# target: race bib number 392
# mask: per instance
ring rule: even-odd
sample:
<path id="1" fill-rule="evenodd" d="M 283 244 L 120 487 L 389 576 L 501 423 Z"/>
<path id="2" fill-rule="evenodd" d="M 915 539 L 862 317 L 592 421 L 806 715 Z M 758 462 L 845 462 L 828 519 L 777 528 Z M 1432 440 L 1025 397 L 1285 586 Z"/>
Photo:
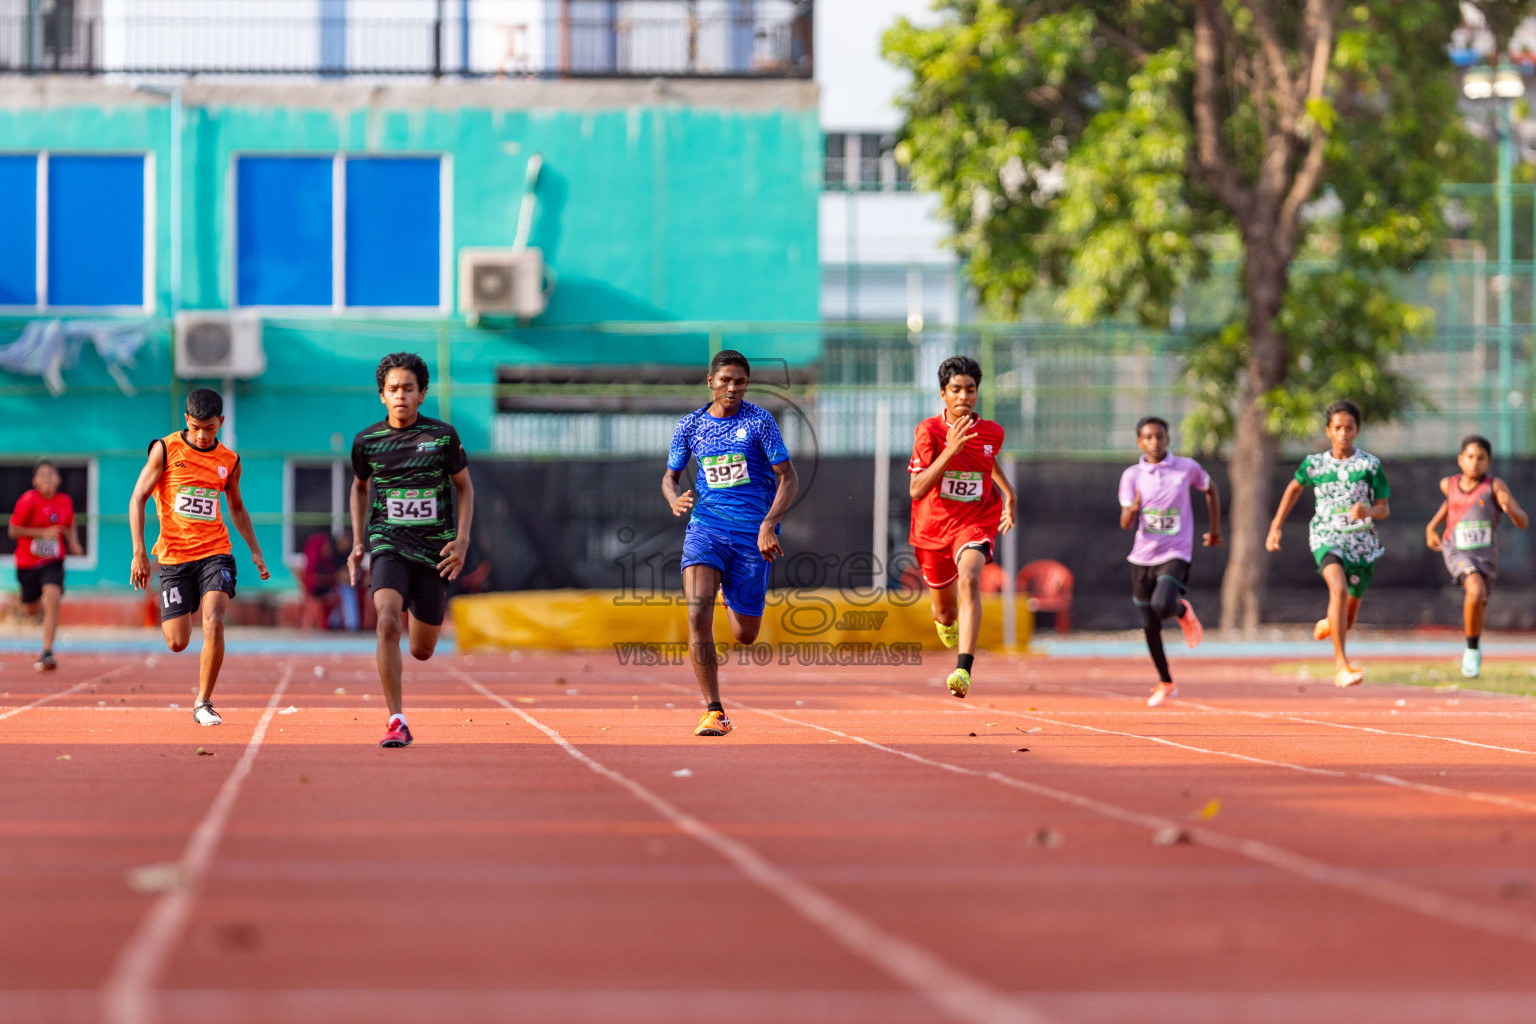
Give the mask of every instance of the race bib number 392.
<path id="1" fill-rule="evenodd" d="M 712 489 L 733 488 L 750 482 L 745 453 L 728 453 L 715 456 L 705 456 L 699 459 L 706 484 Z"/>
<path id="2" fill-rule="evenodd" d="M 964 502 L 973 502 L 980 501 L 983 495 L 984 475 L 978 471 L 947 471 L 942 475 L 940 495 L 945 499 Z"/>
<path id="3" fill-rule="evenodd" d="M 184 519 L 202 522 L 217 522 L 219 518 L 219 492 L 214 488 L 183 485 L 178 488 L 173 509 L 175 515 Z"/>
<path id="4" fill-rule="evenodd" d="M 437 490 L 433 488 L 415 489 L 397 489 L 386 490 L 385 498 L 387 523 L 397 525 L 414 525 L 436 522 L 438 518 Z"/>
<path id="5" fill-rule="evenodd" d="M 1458 550 L 1472 550 L 1491 546 L 1493 533 L 1491 520 L 1463 520 L 1456 524 L 1454 532 L 1454 544 Z"/>

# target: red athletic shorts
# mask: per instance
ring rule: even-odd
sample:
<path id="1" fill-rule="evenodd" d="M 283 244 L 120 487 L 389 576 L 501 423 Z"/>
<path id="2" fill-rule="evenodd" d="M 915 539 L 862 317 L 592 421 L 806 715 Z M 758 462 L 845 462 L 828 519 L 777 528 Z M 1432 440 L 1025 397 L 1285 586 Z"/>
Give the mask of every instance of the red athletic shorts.
<path id="1" fill-rule="evenodd" d="M 938 549 L 915 547 L 914 552 L 920 566 L 925 584 L 932 589 L 939 589 L 953 584 L 958 576 L 957 561 L 962 551 L 968 548 L 980 549 L 987 563 L 993 562 L 992 552 L 995 532 L 978 524 L 961 527 L 948 548 Z"/>

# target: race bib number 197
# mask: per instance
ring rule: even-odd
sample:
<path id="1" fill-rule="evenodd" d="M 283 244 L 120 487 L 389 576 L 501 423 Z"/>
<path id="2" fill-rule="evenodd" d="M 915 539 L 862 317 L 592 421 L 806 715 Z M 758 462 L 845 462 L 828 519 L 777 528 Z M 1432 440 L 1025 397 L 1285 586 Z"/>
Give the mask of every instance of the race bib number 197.
<path id="1" fill-rule="evenodd" d="M 942 476 L 940 494 L 942 498 L 964 502 L 975 502 L 981 500 L 983 493 L 983 474 L 978 471 L 946 471 Z"/>
<path id="2" fill-rule="evenodd" d="M 174 514 L 181 518 L 201 522 L 217 522 L 219 518 L 219 492 L 212 488 L 183 485 L 178 488 L 174 506 Z"/>
<path id="3" fill-rule="evenodd" d="M 1470 550 L 1489 547 L 1492 542 L 1492 523 L 1487 520 L 1464 520 L 1456 524 L 1454 534 L 1454 546 L 1460 550 Z"/>
<path id="4" fill-rule="evenodd" d="M 438 519 L 437 500 L 437 492 L 435 488 L 414 489 L 397 489 L 389 489 L 385 494 L 386 512 L 386 520 L 389 524 L 402 525 L 415 525 L 434 522 Z"/>
<path id="5" fill-rule="evenodd" d="M 699 460 L 706 484 L 712 489 L 733 488 L 750 482 L 745 453 L 728 453 L 715 456 L 704 456 Z"/>

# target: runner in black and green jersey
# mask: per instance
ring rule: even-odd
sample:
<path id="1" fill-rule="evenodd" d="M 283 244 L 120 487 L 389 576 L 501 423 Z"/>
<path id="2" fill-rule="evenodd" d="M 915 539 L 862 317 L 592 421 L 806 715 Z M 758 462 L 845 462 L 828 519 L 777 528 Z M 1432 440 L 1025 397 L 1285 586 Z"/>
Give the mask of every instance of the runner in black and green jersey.
<path id="1" fill-rule="evenodd" d="M 413 741 L 402 709 L 402 660 L 399 647 L 401 611 L 410 611 L 409 645 L 412 656 L 424 661 L 433 655 L 443 620 L 448 582 L 460 575 L 468 548 L 473 510 L 473 491 L 463 447 L 452 425 L 418 414 L 429 383 L 429 370 L 419 355 L 396 352 L 381 359 L 375 377 L 388 416 L 357 434 L 351 451 L 355 479 L 350 498 L 355 541 L 347 564 L 355 586 L 366 547 L 371 556 L 372 597 L 377 616 L 377 663 L 390 717 L 382 747 L 404 747 Z"/>

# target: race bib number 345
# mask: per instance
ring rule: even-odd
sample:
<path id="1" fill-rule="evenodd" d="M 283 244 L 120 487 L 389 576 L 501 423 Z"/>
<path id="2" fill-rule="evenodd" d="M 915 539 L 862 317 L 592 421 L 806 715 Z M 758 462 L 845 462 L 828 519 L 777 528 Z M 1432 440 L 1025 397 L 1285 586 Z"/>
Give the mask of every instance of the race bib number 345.
<path id="1" fill-rule="evenodd" d="M 413 525 L 436 522 L 438 518 L 438 497 L 436 488 L 412 489 L 397 489 L 385 491 L 386 522 L 397 525 Z"/>
<path id="2" fill-rule="evenodd" d="M 201 522 L 216 522 L 219 518 L 219 492 L 213 488 L 183 485 L 178 488 L 174 506 L 174 514 L 181 518 Z"/>
<path id="3" fill-rule="evenodd" d="M 704 456 L 699 460 L 706 484 L 712 489 L 733 488 L 750 482 L 745 453 L 729 453 L 715 456 Z"/>
<path id="4" fill-rule="evenodd" d="M 980 501 L 983 495 L 984 476 L 980 471 L 946 471 L 942 476 L 940 494 L 942 498 L 964 502 L 973 502 Z"/>

